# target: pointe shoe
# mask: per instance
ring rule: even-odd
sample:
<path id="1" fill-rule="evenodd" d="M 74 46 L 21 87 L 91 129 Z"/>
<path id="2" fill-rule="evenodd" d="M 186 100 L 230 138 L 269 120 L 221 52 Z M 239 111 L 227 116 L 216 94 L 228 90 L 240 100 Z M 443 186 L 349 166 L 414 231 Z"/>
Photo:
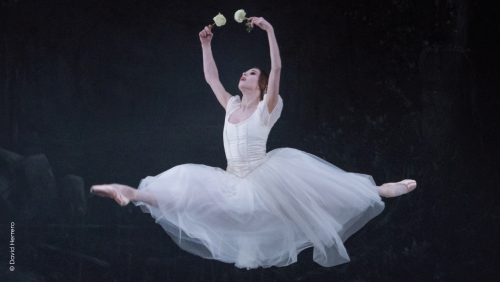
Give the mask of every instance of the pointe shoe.
<path id="1" fill-rule="evenodd" d="M 405 193 L 408 193 L 414 190 L 417 186 L 417 184 L 415 180 L 410 179 L 406 179 L 396 183 L 386 183 L 380 186 L 385 186 L 383 185 L 389 186 L 399 184 L 404 184 L 407 188 L 407 192 Z"/>
<path id="2" fill-rule="evenodd" d="M 113 199 L 119 204 L 122 206 L 126 206 L 130 201 L 130 199 L 126 197 L 118 190 L 113 186 L 111 185 L 95 185 L 91 187 L 90 192 L 93 194 L 103 197 L 108 197 Z"/>

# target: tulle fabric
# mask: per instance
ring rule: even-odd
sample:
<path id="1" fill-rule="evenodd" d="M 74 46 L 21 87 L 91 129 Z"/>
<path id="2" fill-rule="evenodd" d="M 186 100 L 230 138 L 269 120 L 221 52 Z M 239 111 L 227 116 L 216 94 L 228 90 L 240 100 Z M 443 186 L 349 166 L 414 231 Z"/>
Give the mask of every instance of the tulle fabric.
<path id="1" fill-rule="evenodd" d="M 346 172 L 332 164 L 314 155 L 292 148 L 278 148 L 267 153 L 266 160 L 242 177 L 217 167 L 189 163 L 176 166 L 156 176 L 149 176 L 141 180 L 138 189 L 152 192 L 157 199 L 158 208 L 139 201 L 131 201 L 143 211 L 151 214 L 180 248 L 201 257 L 235 264 L 236 267 L 250 269 L 260 267 L 285 266 L 296 262 L 298 253 L 307 247 L 314 247 L 313 260 L 322 266 L 329 267 L 351 261 L 343 243 L 350 236 L 383 211 L 384 203 L 378 194 L 376 184 L 370 175 Z"/>

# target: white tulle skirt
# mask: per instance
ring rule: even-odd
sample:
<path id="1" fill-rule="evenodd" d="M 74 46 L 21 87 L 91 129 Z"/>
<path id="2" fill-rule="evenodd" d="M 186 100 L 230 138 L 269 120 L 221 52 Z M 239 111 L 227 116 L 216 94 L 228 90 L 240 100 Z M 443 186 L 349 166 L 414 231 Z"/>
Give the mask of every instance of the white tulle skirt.
<path id="1" fill-rule="evenodd" d="M 149 176 L 141 180 L 138 189 L 152 192 L 158 203 L 158 208 L 139 201 L 131 201 L 152 216 L 164 229 L 178 246 L 184 250 L 204 258 L 217 260 L 228 263 L 234 263 L 236 267 L 249 269 L 258 267 L 285 266 L 296 262 L 298 253 L 304 249 L 314 247 L 313 260 L 322 266 L 329 267 L 351 261 L 342 242 L 383 211 L 385 205 L 378 194 L 376 184 L 370 175 L 346 172 L 332 164 L 318 157 L 303 151 L 291 148 L 278 148 L 267 153 L 268 160 L 242 178 L 217 167 L 189 163 L 176 166 L 156 176 Z"/>

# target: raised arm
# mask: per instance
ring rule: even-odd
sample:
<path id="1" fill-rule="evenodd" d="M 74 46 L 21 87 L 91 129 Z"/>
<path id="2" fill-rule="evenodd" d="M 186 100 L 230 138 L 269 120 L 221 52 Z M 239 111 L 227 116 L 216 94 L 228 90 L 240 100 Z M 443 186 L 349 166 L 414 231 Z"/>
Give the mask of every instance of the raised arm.
<path id="1" fill-rule="evenodd" d="M 267 95 L 267 103 L 270 114 L 278 103 L 279 86 L 281 71 L 281 60 L 277 43 L 273 27 L 267 31 L 268 33 L 268 37 L 270 46 L 271 62 L 271 70 L 269 75 Z"/>
<path id="2" fill-rule="evenodd" d="M 261 17 L 249 17 L 251 20 L 252 28 L 254 24 L 260 27 L 264 30 L 267 31 L 270 48 L 271 62 L 271 70 L 269 76 L 267 94 L 267 102 L 269 113 L 273 111 L 276 106 L 278 102 L 279 86 L 281 70 L 281 60 L 278 47 L 277 42 L 274 31 L 274 29 L 271 24 Z"/>
<path id="3" fill-rule="evenodd" d="M 211 31 L 211 25 L 200 32 L 200 40 L 202 44 L 203 59 L 203 63 L 205 78 L 207 82 L 211 87 L 221 105 L 226 109 L 227 104 L 228 100 L 232 97 L 225 89 L 222 85 L 219 79 L 218 72 L 212 53 L 211 46 L 211 42 L 213 35 Z"/>

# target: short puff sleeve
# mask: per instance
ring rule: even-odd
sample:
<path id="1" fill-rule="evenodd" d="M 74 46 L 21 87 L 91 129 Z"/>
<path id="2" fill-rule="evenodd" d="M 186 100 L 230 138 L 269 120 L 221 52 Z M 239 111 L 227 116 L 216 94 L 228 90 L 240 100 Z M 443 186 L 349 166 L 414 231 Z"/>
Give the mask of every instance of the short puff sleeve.
<path id="1" fill-rule="evenodd" d="M 266 98 L 268 94 L 265 94 L 262 101 L 260 101 L 259 108 L 260 106 L 259 112 L 260 110 L 260 118 L 263 124 L 268 127 L 272 127 L 276 122 L 280 116 L 283 108 L 283 101 L 280 95 L 278 95 L 278 102 L 277 104 L 271 113 L 269 113 L 269 111 Z"/>
<path id="2" fill-rule="evenodd" d="M 233 95 L 228 101 L 226 107 L 226 113 L 230 112 L 231 110 L 236 104 L 238 100 L 239 98 L 240 100 L 240 96 L 236 95 Z"/>

